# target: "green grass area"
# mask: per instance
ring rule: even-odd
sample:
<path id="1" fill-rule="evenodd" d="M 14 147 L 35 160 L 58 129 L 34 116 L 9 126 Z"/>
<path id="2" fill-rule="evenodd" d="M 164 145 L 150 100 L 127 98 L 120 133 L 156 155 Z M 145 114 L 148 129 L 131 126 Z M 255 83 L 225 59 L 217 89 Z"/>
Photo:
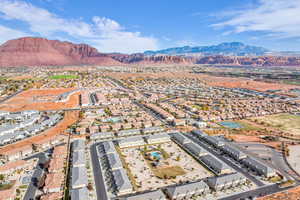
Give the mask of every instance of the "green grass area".
<path id="1" fill-rule="evenodd" d="M 284 80 L 281 82 L 285 84 L 296 85 L 300 85 L 300 81 L 296 80 Z"/>
<path id="2" fill-rule="evenodd" d="M 202 109 L 203 108 L 203 104 L 202 106 L 195 104 L 191 105 L 191 107 L 198 109 Z"/>
<path id="3" fill-rule="evenodd" d="M 282 180 L 283 179 L 279 176 L 273 176 L 275 177 L 271 177 L 269 180 L 270 182 L 275 183 L 276 183 Z"/>
<path id="4" fill-rule="evenodd" d="M 300 116 L 285 113 L 283 114 L 279 114 L 268 116 L 259 117 L 255 118 L 259 122 L 263 123 L 267 126 L 273 127 L 278 129 L 284 132 L 287 132 L 291 134 L 300 135 Z"/>
<path id="5" fill-rule="evenodd" d="M 54 76 L 50 76 L 49 79 L 57 80 L 66 79 L 76 79 L 79 77 L 76 75 L 52 75 Z"/>
<path id="6" fill-rule="evenodd" d="M 27 185 L 22 185 L 18 188 L 23 189 L 25 189 L 29 186 Z"/>
<path id="7" fill-rule="evenodd" d="M 248 131 L 254 130 L 258 131 L 262 129 L 258 127 L 248 123 L 244 121 L 238 120 L 240 121 L 235 121 L 244 127 L 240 129 L 243 130 L 250 130 Z"/>
<path id="8" fill-rule="evenodd" d="M 10 189 L 13 185 L 13 183 L 9 184 L 0 184 L 0 191 Z"/>
<path id="9" fill-rule="evenodd" d="M 281 189 L 282 188 L 288 187 L 295 184 L 295 181 L 291 180 L 286 180 L 288 181 L 283 182 L 279 185 Z"/>

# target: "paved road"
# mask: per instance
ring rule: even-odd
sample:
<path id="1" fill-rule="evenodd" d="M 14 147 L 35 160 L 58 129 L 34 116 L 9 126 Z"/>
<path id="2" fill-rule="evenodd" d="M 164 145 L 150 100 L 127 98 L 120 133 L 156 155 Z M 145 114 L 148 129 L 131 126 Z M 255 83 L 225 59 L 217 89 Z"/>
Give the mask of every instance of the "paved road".
<path id="1" fill-rule="evenodd" d="M 271 163 L 266 163 L 266 161 L 259 159 L 263 162 L 278 170 L 280 173 L 288 179 L 293 180 L 297 180 L 298 178 L 298 176 L 292 173 L 290 173 L 294 171 L 290 167 L 285 161 L 284 157 L 281 152 L 279 152 L 272 148 L 263 144 L 248 142 L 244 142 L 246 143 L 238 143 L 239 146 L 257 147 L 258 150 L 262 150 L 261 149 L 266 152 L 267 149 L 270 153 L 269 152 L 269 156 L 271 159 Z M 245 152 L 255 157 L 257 157 L 256 155 L 251 152 L 256 150 L 255 149 L 250 151 L 249 149 L 245 149 Z"/>
<path id="2" fill-rule="evenodd" d="M 33 200 L 35 199 L 36 191 L 39 189 L 34 185 L 34 181 L 32 180 L 36 179 L 39 180 L 43 173 L 44 172 L 43 169 L 40 168 L 40 164 L 44 164 L 47 160 L 47 158 L 45 154 L 43 153 L 39 153 L 32 156 L 25 159 L 25 160 L 29 160 L 34 158 L 38 158 L 39 159 L 35 170 L 32 176 L 31 183 L 30 183 L 28 188 L 23 199 L 24 200 Z"/>
<path id="3" fill-rule="evenodd" d="M 258 186 L 264 186 L 264 184 L 259 180 L 252 176 L 246 171 L 242 170 L 244 169 L 234 164 L 228 160 L 221 156 L 210 148 L 207 147 L 209 146 L 205 143 L 194 137 L 190 135 L 186 135 L 195 142 L 202 146 L 204 148 L 209 152 L 218 158 L 229 166 L 231 167 L 238 172 L 240 172 L 242 174 Z"/>
<path id="4" fill-rule="evenodd" d="M 91 145 L 90 149 L 92 162 L 93 166 L 94 180 L 95 180 L 96 188 L 97 200 L 108 200 L 107 192 L 106 192 L 103 175 L 102 174 L 100 164 L 98 158 L 97 150 L 96 149 L 97 143 L 92 145 Z"/>
<path id="5" fill-rule="evenodd" d="M 269 195 L 274 193 L 284 191 L 296 186 L 292 186 L 285 188 L 281 188 L 276 184 L 271 184 L 273 185 L 269 185 L 257 188 L 257 189 L 252 190 L 241 193 L 236 194 L 222 198 L 218 199 L 221 200 L 240 200 L 250 198 L 254 199 L 254 197 L 257 197 Z"/>
<path id="6" fill-rule="evenodd" d="M 6 97 L 0 101 L 0 103 L 2 103 L 15 96 L 22 92 L 24 90 L 19 90 L 21 91 L 18 91 L 15 93 Z"/>

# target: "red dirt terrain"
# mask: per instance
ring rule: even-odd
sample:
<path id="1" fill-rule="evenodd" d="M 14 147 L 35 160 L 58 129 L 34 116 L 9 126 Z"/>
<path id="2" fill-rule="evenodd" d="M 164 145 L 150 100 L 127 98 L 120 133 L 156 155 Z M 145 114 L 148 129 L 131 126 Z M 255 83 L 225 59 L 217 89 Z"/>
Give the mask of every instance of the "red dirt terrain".
<path id="1" fill-rule="evenodd" d="M 258 198 L 257 200 L 300 200 L 300 188 L 299 186 L 283 192 L 282 192 L 270 195 L 269 195 L 265 197 Z"/>
<path id="2" fill-rule="evenodd" d="M 72 88 L 67 88 L 69 89 L 49 89 L 31 90 L 25 91 L 8 100 L 1 104 L 0 105 L 0 110 L 4 110 L 12 112 L 15 112 L 27 110 L 37 110 L 41 111 L 50 110 L 55 110 L 73 108 L 77 107 L 79 104 L 79 96 L 80 92 L 75 92 L 77 93 L 72 94 L 66 102 L 56 102 L 55 100 L 57 96 L 61 94 L 72 90 Z M 39 101 L 39 99 L 45 99 L 45 101 Z"/>
<path id="3" fill-rule="evenodd" d="M 289 89 L 296 88 L 300 88 L 299 86 L 285 84 L 273 83 L 269 83 L 258 81 L 256 81 L 244 78 L 239 78 L 221 77 L 217 77 L 208 75 L 204 75 L 202 74 L 198 76 L 201 77 L 208 85 L 213 86 L 219 87 L 236 88 L 243 88 L 253 90 L 263 91 L 272 90 L 277 90 L 279 89 L 284 91 L 288 91 Z"/>

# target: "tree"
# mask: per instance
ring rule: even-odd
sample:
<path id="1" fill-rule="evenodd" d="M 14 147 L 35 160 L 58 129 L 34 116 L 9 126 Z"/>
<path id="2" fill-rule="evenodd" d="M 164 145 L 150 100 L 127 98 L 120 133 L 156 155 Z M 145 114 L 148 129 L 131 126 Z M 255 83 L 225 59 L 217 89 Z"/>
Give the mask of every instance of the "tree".
<path id="1" fill-rule="evenodd" d="M 79 119 L 83 119 L 84 115 L 84 113 L 85 112 L 81 111 L 79 113 Z"/>
<path id="2" fill-rule="evenodd" d="M 0 181 L 3 181 L 5 178 L 6 177 L 2 174 L 0 174 Z"/>
<path id="3" fill-rule="evenodd" d="M 38 148 L 37 147 L 35 144 L 32 144 L 32 147 L 33 151 L 37 151 Z"/>
<path id="4" fill-rule="evenodd" d="M 144 149 L 144 153 L 148 152 L 147 151 L 147 146 L 145 144 Z"/>

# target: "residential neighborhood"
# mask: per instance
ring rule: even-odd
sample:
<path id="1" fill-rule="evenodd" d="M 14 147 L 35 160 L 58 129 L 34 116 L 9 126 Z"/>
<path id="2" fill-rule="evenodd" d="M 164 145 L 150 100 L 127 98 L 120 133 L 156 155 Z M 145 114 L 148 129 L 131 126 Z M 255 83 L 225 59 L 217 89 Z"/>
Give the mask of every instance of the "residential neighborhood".
<path id="1" fill-rule="evenodd" d="M 287 96 L 260 91 L 212 86 L 192 73 L 181 72 L 182 68 L 164 69 L 173 72 L 172 76 L 162 73 L 149 76 L 156 68 L 136 68 L 135 72 L 128 72 L 125 68 L 111 67 L 109 68 L 91 68 L 92 72 L 68 72 L 71 80 L 64 80 L 64 84 L 57 79 L 45 78 L 39 88 L 33 88 L 19 93 L 0 104 L 0 185 L 0 193 L 3 199 L 37 199 L 114 200 L 152 200 L 183 199 L 214 200 L 253 199 L 298 187 L 300 178 L 297 165 L 292 158 L 298 155 L 294 149 L 299 146 L 298 140 L 300 135 L 298 127 L 300 109 L 297 102 Z M 56 77 L 61 73 L 46 69 L 33 72 L 37 76 L 44 77 L 46 73 Z"/>

